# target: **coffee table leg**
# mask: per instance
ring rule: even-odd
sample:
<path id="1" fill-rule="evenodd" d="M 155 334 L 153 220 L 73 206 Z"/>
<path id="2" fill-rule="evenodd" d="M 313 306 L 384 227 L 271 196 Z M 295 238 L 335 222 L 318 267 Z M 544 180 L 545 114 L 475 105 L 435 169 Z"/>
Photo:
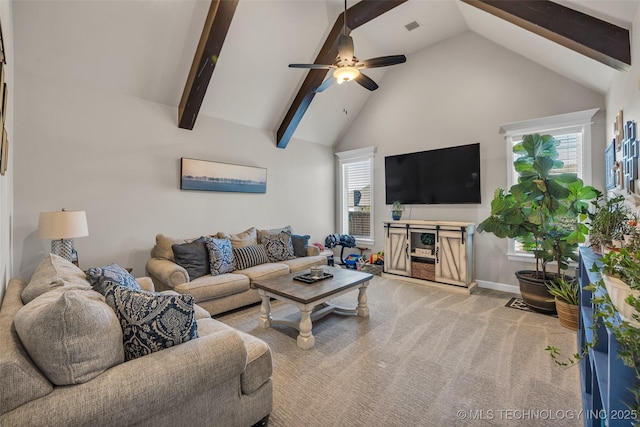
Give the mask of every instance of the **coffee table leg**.
<path id="1" fill-rule="evenodd" d="M 260 323 L 263 328 L 268 328 L 271 324 L 272 318 L 271 314 L 271 310 L 270 297 L 266 295 L 266 293 L 262 290 L 258 290 L 262 300 Z"/>
<path id="2" fill-rule="evenodd" d="M 365 282 L 362 287 L 359 288 L 358 302 L 358 306 L 356 310 L 357 316 L 362 317 L 369 318 L 369 309 L 367 306 L 367 298 L 366 293 L 367 287 L 369 282 Z"/>
<path id="3" fill-rule="evenodd" d="M 300 309 L 301 317 L 299 325 L 299 334 L 297 338 L 297 346 L 303 349 L 308 349 L 314 346 L 315 342 L 315 338 L 312 334 L 312 327 L 311 314 L 312 310 Z"/>

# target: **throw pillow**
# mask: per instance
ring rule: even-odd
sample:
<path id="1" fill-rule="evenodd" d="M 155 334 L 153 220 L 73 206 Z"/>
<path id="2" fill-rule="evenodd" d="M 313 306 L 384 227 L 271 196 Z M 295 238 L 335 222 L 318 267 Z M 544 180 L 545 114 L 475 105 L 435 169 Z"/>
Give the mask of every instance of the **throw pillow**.
<path id="1" fill-rule="evenodd" d="M 213 276 L 231 272 L 235 270 L 235 260 L 234 260 L 232 247 L 229 239 L 207 238 L 206 243 L 209 253 L 210 271 Z"/>
<path id="2" fill-rule="evenodd" d="M 288 260 L 294 258 L 293 253 L 293 246 L 291 240 L 291 234 L 287 231 L 283 231 L 275 235 L 263 235 L 261 238 L 261 242 L 265 247 L 269 260 L 273 262 Z"/>
<path id="3" fill-rule="evenodd" d="M 93 289 L 104 295 L 105 293 L 106 282 L 115 283 L 133 289 L 141 290 L 141 288 L 135 279 L 127 270 L 116 264 L 113 263 L 99 268 L 90 268 L 87 270 L 86 277 L 93 287 Z"/>
<path id="4" fill-rule="evenodd" d="M 111 367 L 123 362 L 124 356 L 121 330 L 116 316 L 113 311 L 104 301 L 104 297 L 91 289 L 82 286 L 68 285 L 44 294 L 22 307 L 16 314 L 14 320 L 16 331 L 30 357 L 51 382 L 57 385 L 67 385 L 84 383 L 94 378 Z"/>
<path id="5" fill-rule="evenodd" d="M 183 239 L 176 239 L 165 236 L 162 234 L 158 234 L 156 237 L 156 245 L 153 252 L 153 256 L 157 258 L 167 259 L 174 262 L 174 255 L 172 249 L 172 245 L 177 244 L 187 243 L 187 240 Z"/>
<path id="6" fill-rule="evenodd" d="M 307 249 L 309 243 L 310 235 L 299 235 L 291 234 L 291 238 L 294 250 L 294 257 L 303 257 L 307 256 Z"/>
<path id="7" fill-rule="evenodd" d="M 127 361 L 171 347 L 198 337 L 197 325 L 194 313 L 194 296 L 186 294 L 169 295 L 132 289 L 106 281 L 106 302 L 114 311 L 120 323 L 124 348 L 125 361 Z"/>
<path id="8" fill-rule="evenodd" d="M 231 242 L 232 247 L 235 248 L 256 245 L 258 244 L 257 235 L 257 229 L 254 227 L 252 227 L 240 233 L 232 235 L 224 232 L 219 232 L 216 237 L 222 239 L 228 238 Z"/>
<path id="9" fill-rule="evenodd" d="M 235 259 L 237 269 L 241 270 L 269 262 L 269 260 L 264 245 L 254 245 L 238 248 L 233 248 L 234 259 Z"/>
<path id="10" fill-rule="evenodd" d="M 21 297 L 23 304 L 28 303 L 44 293 L 66 284 L 70 284 L 83 286 L 90 290 L 90 285 L 87 281 L 83 271 L 69 261 L 55 254 L 48 254 L 40 263 L 34 272 L 29 283 L 22 292 Z"/>
<path id="11" fill-rule="evenodd" d="M 172 250 L 174 254 L 175 263 L 185 268 L 191 281 L 208 274 L 210 270 L 208 250 L 206 244 L 206 238 L 203 236 L 193 242 L 173 245 Z"/>
<path id="12" fill-rule="evenodd" d="M 277 235 L 283 231 L 287 231 L 293 235 L 293 231 L 292 226 L 288 225 L 281 228 L 267 229 L 261 229 L 257 230 L 257 242 L 261 244 L 261 239 L 263 236 L 270 235 Z"/>

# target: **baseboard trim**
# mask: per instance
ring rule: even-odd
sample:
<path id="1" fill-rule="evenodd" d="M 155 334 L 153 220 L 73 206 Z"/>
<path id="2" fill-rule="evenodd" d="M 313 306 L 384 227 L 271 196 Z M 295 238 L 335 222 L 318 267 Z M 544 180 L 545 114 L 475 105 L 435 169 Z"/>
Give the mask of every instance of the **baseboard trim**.
<path id="1" fill-rule="evenodd" d="M 481 288 L 496 290 L 515 294 L 520 295 L 520 291 L 518 286 L 500 283 L 481 280 L 477 280 L 478 287 Z"/>

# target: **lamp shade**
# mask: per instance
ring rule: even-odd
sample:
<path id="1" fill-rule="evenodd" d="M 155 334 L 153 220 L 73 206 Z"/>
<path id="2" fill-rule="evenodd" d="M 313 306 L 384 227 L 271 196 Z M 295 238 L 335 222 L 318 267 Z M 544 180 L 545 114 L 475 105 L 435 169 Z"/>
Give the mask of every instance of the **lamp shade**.
<path id="1" fill-rule="evenodd" d="M 60 211 L 55 211 L 41 212 L 39 216 L 38 235 L 39 239 L 49 239 L 53 240 L 62 239 L 72 239 L 78 237 L 83 237 L 89 235 L 86 215 L 86 211 L 69 211 L 64 210 Z"/>

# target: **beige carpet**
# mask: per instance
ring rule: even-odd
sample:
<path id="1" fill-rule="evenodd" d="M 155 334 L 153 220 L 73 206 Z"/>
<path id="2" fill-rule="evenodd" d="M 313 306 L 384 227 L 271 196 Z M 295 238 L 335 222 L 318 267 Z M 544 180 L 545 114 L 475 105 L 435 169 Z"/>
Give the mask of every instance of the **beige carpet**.
<path id="1" fill-rule="evenodd" d="M 505 307 L 512 294 L 480 289 L 470 296 L 374 276 L 368 291 L 369 319 L 331 315 L 314 324 L 315 347 L 307 351 L 296 347 L 296 331 L 285 327 L 262 329 L 258 323 L 261 308 L 257 306 L 219 317 L 221 321 L 266 341 L 272 349 L 274 362 L 274 404 L 269 426 L 491 426 L 495 425 L 582 426 L 579 369 L 556 367 L 543 349 L 550 343 L 573 353 L 576 347 L 576 333 L 560 326 L 557 318 Z M 274 318 L 295 318 L 296 308 L 280 302 L 273 302 Z M 343 305 L 355 306 L 357 291 L 336 299 Z"/>

